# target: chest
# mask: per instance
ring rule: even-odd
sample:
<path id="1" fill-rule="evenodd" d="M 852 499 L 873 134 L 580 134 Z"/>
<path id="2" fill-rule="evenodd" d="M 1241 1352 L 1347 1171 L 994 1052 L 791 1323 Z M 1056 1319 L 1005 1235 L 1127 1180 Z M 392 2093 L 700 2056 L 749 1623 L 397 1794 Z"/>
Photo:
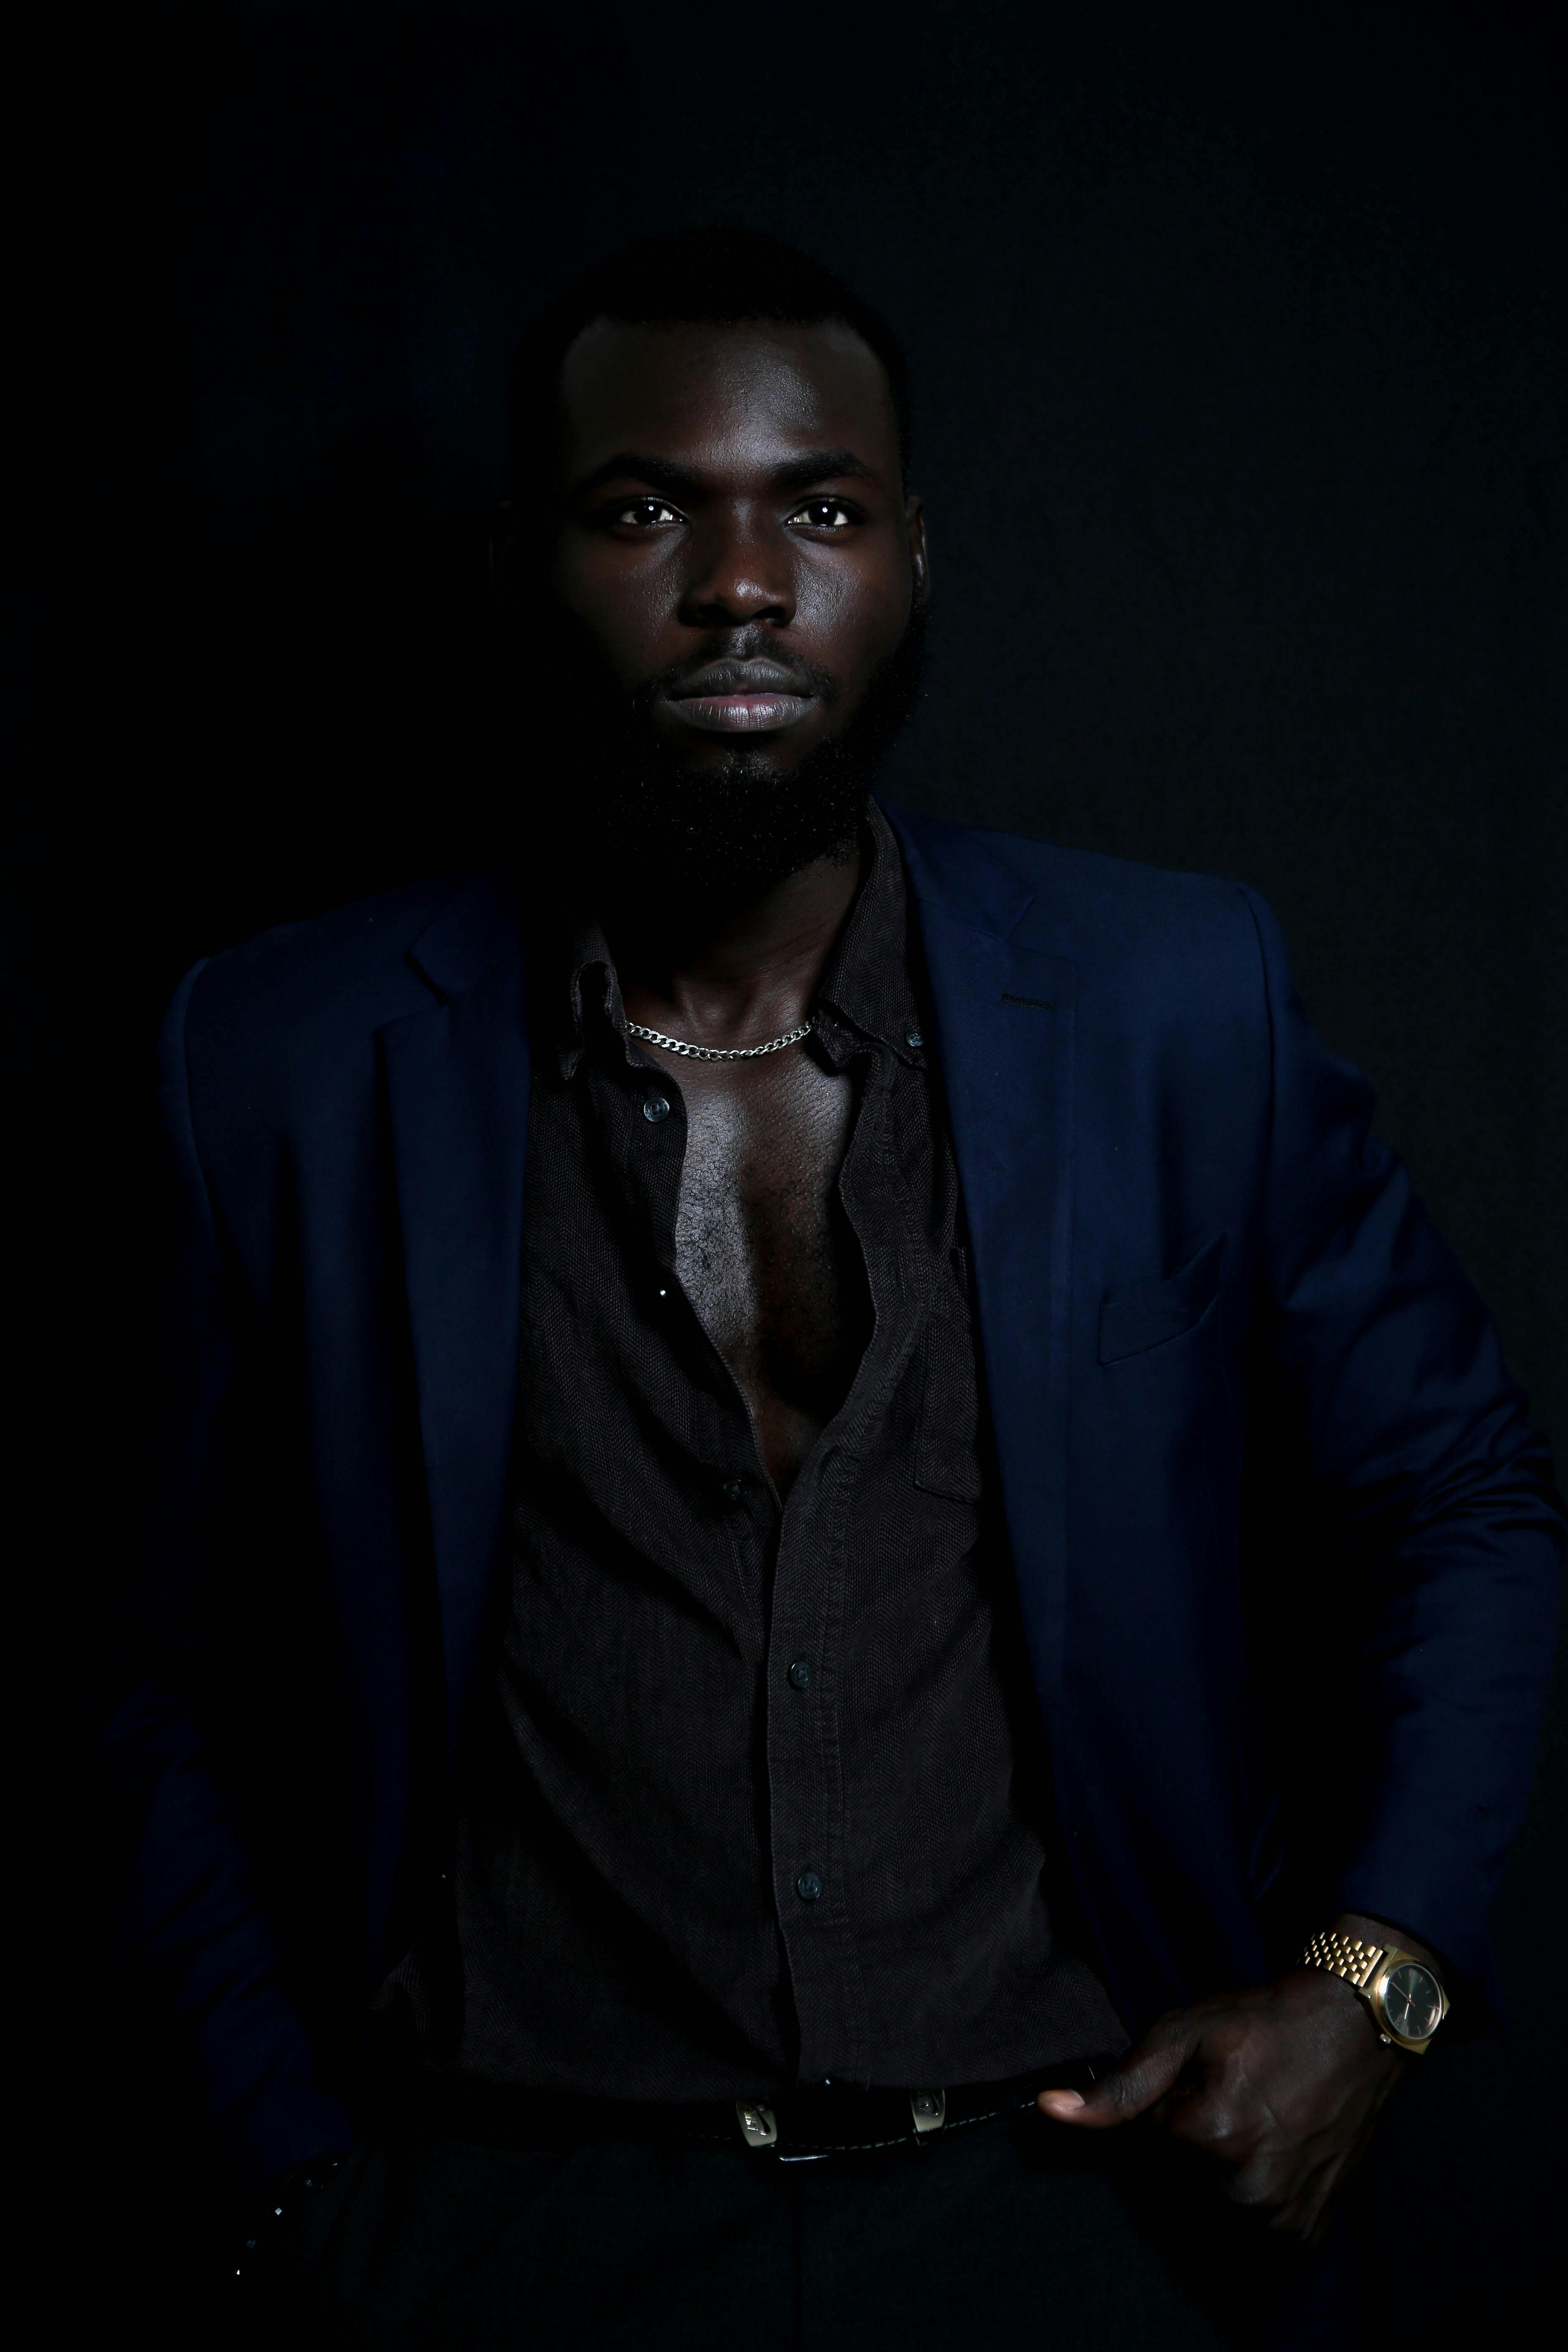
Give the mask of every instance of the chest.
<path id="1" fill-rule="evenodd" d="M 789 1370 L 822 1377 L 854 1343 L 860 1325 L 858 1253 L 839 1201 L 838 1181 L 856 1118 L 856 1080 L 795 1052 L 770 1066 L 683 1074 L 688 1128 L 676 1218 L 676 1270 L 712 1339 L 740 1374 L 770 1365 L 776 1379 Z"/>

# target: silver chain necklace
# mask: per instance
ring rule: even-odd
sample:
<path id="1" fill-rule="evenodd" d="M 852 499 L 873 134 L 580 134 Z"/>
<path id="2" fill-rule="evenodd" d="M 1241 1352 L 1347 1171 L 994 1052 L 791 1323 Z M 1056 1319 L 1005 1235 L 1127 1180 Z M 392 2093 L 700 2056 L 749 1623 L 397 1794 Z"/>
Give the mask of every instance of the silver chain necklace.
<path id="1" fill-rule="evenodd" d="M 769 1055 L 806 1037 L 814 1028 L 814 1019 L 809 1016 L 805 1023 L 763 1044 L 749 1048 L 716 1049 L 674 1038 L 627 1020 L 626 1024 L 628 1034 L 675 1055 L 707 1062 L 728 1063 L 745 1061 Z"/>

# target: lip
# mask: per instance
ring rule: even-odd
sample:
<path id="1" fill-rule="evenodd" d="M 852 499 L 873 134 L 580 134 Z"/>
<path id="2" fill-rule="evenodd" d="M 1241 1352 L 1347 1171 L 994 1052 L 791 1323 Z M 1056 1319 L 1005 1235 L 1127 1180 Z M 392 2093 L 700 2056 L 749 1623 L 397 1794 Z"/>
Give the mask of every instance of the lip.
<path id="1" fill-rule="evenodd" d="M 816 698 L 805 694 L 752 693 L 667 697 L 668 709 L 681 723 L 704 731 L 721 732 L 773 731 L 795 726 L 808 713 Z"/>
<path id="2" fill-rule="evenodd" d="M 680 723 L 709 732 L 767 732 L 793 727 L 807 715 L 816 698 L 810 691 L 801 691 L 795 674 L 773 662 L 721 659 L 695 670 L 661 698 Z"/>

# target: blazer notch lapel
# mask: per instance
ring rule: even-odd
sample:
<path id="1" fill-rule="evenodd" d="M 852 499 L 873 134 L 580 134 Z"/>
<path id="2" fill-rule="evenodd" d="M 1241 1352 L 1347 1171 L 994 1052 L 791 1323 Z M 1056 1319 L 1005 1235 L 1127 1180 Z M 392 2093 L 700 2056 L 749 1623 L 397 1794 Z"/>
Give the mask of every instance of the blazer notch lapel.
<path id="1" fill-rule="evenodd" d="M 1073 1200 L 1072 1134 L 1078 971 L 1072 961 L 946 919 L 929 899 L 921 910 L 941 1074 L 945 1090 L 973 1263 L 979 1333 L 1008 1533 L 1036 1684 L 1048 1728 L 1059 1718 L 1066 1559 L 1069 1334 Z"/>

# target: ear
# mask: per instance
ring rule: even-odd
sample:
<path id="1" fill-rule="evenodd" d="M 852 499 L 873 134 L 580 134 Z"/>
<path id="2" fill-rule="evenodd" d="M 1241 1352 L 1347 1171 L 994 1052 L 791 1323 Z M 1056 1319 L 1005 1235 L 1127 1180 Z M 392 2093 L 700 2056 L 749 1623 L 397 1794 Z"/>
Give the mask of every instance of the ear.
<path id="1" fill-rule="evenodd" d="M 906 531 L 913 583 L 913 603 L 921 607 L 928 600 L 930 592 L 930 565 L 922 499 L 911 494 L 905 500 Z"/>

